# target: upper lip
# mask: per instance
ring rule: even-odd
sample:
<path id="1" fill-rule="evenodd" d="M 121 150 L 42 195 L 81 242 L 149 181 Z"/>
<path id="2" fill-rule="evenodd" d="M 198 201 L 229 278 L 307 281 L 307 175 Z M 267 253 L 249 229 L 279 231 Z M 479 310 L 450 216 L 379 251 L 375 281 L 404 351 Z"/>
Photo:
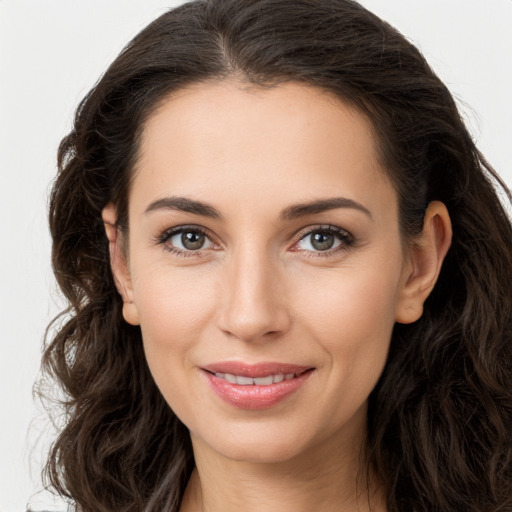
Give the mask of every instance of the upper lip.
<path id="1" fill-rule="evenodd" d="M 279 374 L 289 374 L 293 373 L 297 375 L 313 368 L 311 367 L 287 363 L 271 362 L 266 362 L 251 364 L 233 361 L 213 363 L 202 367 L 202 369 L 212 373 L 222 373 L 256 378 Z"/>

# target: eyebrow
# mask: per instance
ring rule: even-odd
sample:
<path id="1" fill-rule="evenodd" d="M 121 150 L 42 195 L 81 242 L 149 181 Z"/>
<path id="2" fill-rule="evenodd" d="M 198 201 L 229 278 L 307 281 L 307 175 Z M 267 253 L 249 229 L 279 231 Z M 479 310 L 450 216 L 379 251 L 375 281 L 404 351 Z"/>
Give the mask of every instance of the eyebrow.
<path id="1" fill-rule="evenodd" d="M 327 211 L 340 208 L 349 208 L 361 211 L 371 218 L 372 218 L 371 212 L 363 205 L 351 199 L 342 197 L 334 197 L 336 198 L 331 198 L 316 200 L 311 202 L 293 205 L 284 209 L 280 216 L 280 220 L 293 220 L 304 216 L 318 214 Z"/>
<path id="2" fill-rule="evenodd" d="M 371 218 L 372 218 L 371 212 L 363 205 L 351 199 L 342 197 L 322 199 L 290 206 L 284 209 L 280 215 L 280 220 L 293 220 L 304 216 L 318 214 L 327 211 L 340 208 L 349 208 L 361 211 Z M 203 216 L 214 219 L 222 219 L 221 213 L 214 207 L 206 203 L 184 197 L 165 197 L 152 202 L 145 210 L 145 214 L 160 210 L 176 210 Z"/>
<path id="3" fill-rule="evenodd" d="M 146 209 L 144 213 L 146 214 L 160 210 L 176 210 L 199 215 L 214 219 L 219 219 L 223 217 L 218 210 L 209 204 L 184 197 L 167 197 L 165 198 L 159 199 L 151 203 Z"/>

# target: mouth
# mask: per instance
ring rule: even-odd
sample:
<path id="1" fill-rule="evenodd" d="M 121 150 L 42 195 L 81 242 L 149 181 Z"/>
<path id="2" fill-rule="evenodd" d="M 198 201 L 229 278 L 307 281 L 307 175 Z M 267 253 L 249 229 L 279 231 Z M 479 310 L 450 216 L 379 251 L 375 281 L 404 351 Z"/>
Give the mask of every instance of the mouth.
<path id="1" fill-rule="evenodd" d="M 263 363 L 251 365 L 235 362 L 228 362 L 210 365 L 202 368 L 204 374 L 211 388 L 217 396 L 230 405 L 243 409 L 264 409 L 272 407 L 299 391 L 316 368 L 288 364 L 272 363 Z"/>
<path id="2" fill-rule="evenodd" d="M 299 373 L 281 373 L 273 374 L 263 377 L 254 377 L 218 372 L 210 372 L 218 378 L 233 384 L 244 386 L 267 386 L 285 381 L 291 380 L 308 371 L 309 369 Z"/>

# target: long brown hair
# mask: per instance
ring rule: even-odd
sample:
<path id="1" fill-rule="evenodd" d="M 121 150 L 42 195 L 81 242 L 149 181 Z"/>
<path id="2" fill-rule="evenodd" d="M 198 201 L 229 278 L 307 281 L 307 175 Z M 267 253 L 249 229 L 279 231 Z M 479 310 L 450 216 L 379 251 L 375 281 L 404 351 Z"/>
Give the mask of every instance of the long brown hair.
<path id="1" fill-rule="evenodd" d="M 450 94 L 415 47 L 391 27 L 352 0 L 196 0 L 165 13 L 133 39 L 77 108 L 73 131 L 62 140 L 58 157 L 59 172 L 53 188 L 50 210 L 54 273 L 70 307 L 50 330 L 42 367 L 63 388 L 66 424 L 52 448 L 46 470 L 52 485 L 85 512 L 150 512 L 177 511 L 194 463 L 188 431 L 161 397 L 146 365 L 139 329 L 125 323 L 109 266 L 108 246 L 100 211 L 111 201 L 119 212 L 118 226 L 126 231 L 130 179 L 144 122 L 166 95 L 190 84 L 232 77 L 268 88 L 287 81 L 306 83 L 333 92 L 368 116 L 377 132 L 382 163 L 398 192 L 402 235 L 405 240 L 420 232 L 427 203 L 438 199 L 448 206 L 455 235 L 439 279 L 420 320 L 410 325 L 395 325 L 387 365 L 369 400 L 367 453 L 369 464 L 386 486 L 389 512 L 483 512 L 512 511 L 512 228 L 494 187 L 506 188 L 476 148 Z"/>

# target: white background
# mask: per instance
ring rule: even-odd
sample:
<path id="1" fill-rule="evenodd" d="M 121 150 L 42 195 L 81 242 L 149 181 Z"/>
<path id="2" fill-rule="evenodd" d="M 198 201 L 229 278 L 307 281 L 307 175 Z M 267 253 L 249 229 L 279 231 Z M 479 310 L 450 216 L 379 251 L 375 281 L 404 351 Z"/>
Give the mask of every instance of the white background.
<path id="1" fill-rule="evenodd" d="M 48 322 L 59 310 L 58 294 L 50 270 L 50 245 L 46 221 L 46 209 L 49 187 L 56 170 L 55 157 L 59 140 L 69 131 L 74 108 L 129 39 L 151 20 L 179 1 L 147 0 L 0 0 L 0 326 L 1 330 L 0 351 L 0 512 L 23 512 L 29 497 L 39 486 L 40 460 L 51 431 L 42 411 L 33 405 L 31 388 L 38 371 L 43 333 Z M 363 4 L 394 25 L 421 48 L 435 70 L 464 104 L 462 108 L 480 148 L 511 186 L 512 182 L 511 128 L 512 108 L 512 0 L 362 0 Z"/>

